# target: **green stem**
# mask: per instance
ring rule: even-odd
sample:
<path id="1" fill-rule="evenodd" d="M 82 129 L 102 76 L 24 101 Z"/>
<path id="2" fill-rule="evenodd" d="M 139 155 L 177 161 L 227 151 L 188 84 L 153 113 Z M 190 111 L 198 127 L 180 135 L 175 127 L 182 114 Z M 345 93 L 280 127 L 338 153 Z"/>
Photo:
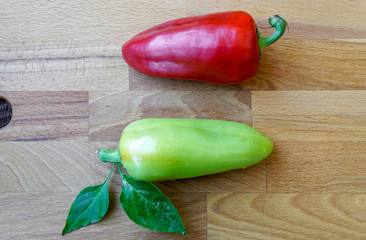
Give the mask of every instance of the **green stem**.
<path id="1" fill-rule="evenodd" d="M 275 15 L 269 18 L 269 23 L 271 26 L 276 28 L 276 29 L 273 35 L 269 37 L 265 38 L 260 37 L 260 32 L 258 32 L 258 40 L 260 51 L 261 53 L 262 49 L 278 40 L 284 33 L 286 29 L 287 24 L 286 20 L 279 15 Z"/>
<path id="2" fill-rule="evenodd" d="M 106 182 L 108 182 L 111 176 L 115 166 L 115 163 L 113 163 L 113 165 L 108 177 L 107 176 Z"/>
<path id="3" fill-rule="evenodd" d="M 118 148 L 114 150 L 110 150 L 106 148 L 103 148 L 99 150 L 98 154 L 98 158 L 103 162 L 107 162 L 120 163 L 122 162 L 120 153 Z"/>
<path id="4" fill-rule="evenodd" d="M 124 175 L 122 172 L 121 166 L 119 165 L 122 165 L 118 163 L 117 165 L 119 170 L 120 175 L 123 181 Z"/>

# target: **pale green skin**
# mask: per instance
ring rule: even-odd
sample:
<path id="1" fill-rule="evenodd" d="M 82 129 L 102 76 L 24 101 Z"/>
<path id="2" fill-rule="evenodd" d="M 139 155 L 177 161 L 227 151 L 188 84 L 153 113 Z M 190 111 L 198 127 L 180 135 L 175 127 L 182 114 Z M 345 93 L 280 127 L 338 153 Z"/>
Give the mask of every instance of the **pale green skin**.
<path id="1" fill-rule="evenodd" d="M 273 143 L 261 133 L 253 128 L 247 125 L 235 122 L 203 119 L 183 119 L 152 118 L 148 119 L 144 119 L 133 122 L 126 127 L 123 132 L 120 140 L 119 147 L 123 165 L 126 169 L 129 175 L 135 178 L 148 181 L 158 181 L 179 179 L 195 177 L 227 171 L 240 168 L 244 168 L 258 163 L 269 155 L 273 148 Z"/>

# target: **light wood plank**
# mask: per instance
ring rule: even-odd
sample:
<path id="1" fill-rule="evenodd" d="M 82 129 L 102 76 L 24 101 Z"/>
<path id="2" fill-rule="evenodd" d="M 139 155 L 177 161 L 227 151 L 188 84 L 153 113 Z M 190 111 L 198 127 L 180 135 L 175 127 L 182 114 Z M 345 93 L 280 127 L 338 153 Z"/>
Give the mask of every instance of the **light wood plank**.
<path id="1" fill-rule="evenodd" d="M 252 1 L 248 0 L 230 1 L 225 0 L 213 1 L 213 5 L 209 0 L 187 0 L 187 15 L 192 16 L 215 12 L 243 10 L 251 14 L 258 25 L 264 27 L 268 26 L 268 18 L 273 15 L 279 14 L 285 18 L 288 22 L 290 27 L 290 32 L 286 34 L 288 37 L 305 38 L 330 39 L 339 38 L 362 39 L 366 38 L 366 17 L 365 12 L 366 6 L 366 2 L 362 0 L 348 1 L 334 1 L 330 0 L 320 1 L 313 0 L 305 1 L 300 0 L 290 1 L 283 0 L 269 1 Z M 266 33 L 270 31 L 260 30 Z"/>
<path id="2" fill-rule="evenodd" d="M 76 58 L 84 58 L 93 57 L 98 58 L 117 57 L 121 55 L 121 42 L 108 40 L 102 41 L 94 41 L 90 40 L 88 41 L 49 41 L 39 42 L 30 41 L 12 42 L 8 44 L 4 44 L 0 45 L 0 56 L 1 60 L 9 61 L 22 60 L 28 59 L 28 60 L 41 58 L 42 59 L 54 59 L 58 58 L 62 60 L 69 58 L 73 59 Z"/>
<path id="3" fill-rule="evenodd" d="M 78 42 L 36 43 L 32 43 L 12 44 L 8 46 L 0 46 L 0 89 L 4 91 L 18 90 L 25 91 L 57 91 L 64 90 L 78 91 L 85 90 L 89 91 L 103 89 L 107 91 L 116 90 L 128 90 L 129 86 L 128 79 L 128 67 L 121 55 L 121 42 L 90 42 L 84 43 Z"/>
<path id="4" fill-rule="evenodd" d="M 220 0 L 196 0 L 198 1 L 192 0 L 186 0 L 187 4 L 187 16 L 189 17 L 202 15 L 212 13 L 220 12 L 222 8 L 221 9 L 222 1 Z"/>
<path id="5" fill-rule="evenodd" d="M 213 193 L 208 195 L 208 239 L 212 240 L 217 239 L 326 239 L 366 239 L 366 198 L 364 194 L 339 194 L 335 195 L 329 194 L 219 194 Z"/>
<path id="6" fill-rule="evenodd" d="M 242 122 L 247 124 L 251 124 L 250 95 L 250 91 L 217 91 L 213 92 L 205 91 L 130 91 L 126 92 L 92 92 L 90 95 L 90 116 L 89 135 L 91 140 L 96 141 L 118 141 L 124 127 L 131 122 L 142 118 L 155 117 L 190 118 L 218 119 Z"/>
<path id="7" fill-rule="evenodd" d="M 41 192 L 79 192 L 84 188 L 91 185 L 95 185 L 95 163 L 96 159 L 94 143 L 90 143 L 81 141 L 40 141 L 38 142 L 0 142 L 0 192 L 4 193 L 9 192 L 28 192 L 32 193 Z"/>
<path id="8" fill-rule="evenodd" d="M 282 141 L 364 141 L 366 136 L 366 91 L 252 91 L 253 122 L 253 126 L 275 142 Z"/>
<path id="9" fill-rule="evenodd" d="M 96 239 L 95 233 L 99 231 L 98 227 L 92 226 L 88 228 L 81 229 L 63 237 L 60 235 L 64 226 L 69 209 L 77 194 L 63 193 L 39 193 L 35 194 L 29 193 L 2 193 L 0 196 L 0 236 L 4 239 L 30 239 L 34 240 L 43 239 Z"/>
<path id="10" fill-rule="evenodd" d="M 261 62 L 261 68 L 257 76 L 251 80 L 240 84 L 243 89 L 263 90 L 337 90 L 366 89 L 366 70 L 366 40 L 357 41 L 341 40 L 310 40 L 282 39 L 263 50 Z"/>
<path id="11" fill-rule="evenodd" d="M 200 177 L 185 179 L 171 181 L 155 182 L 154 183 L 160 190 L 166 193 L 193 193 L 218 192 L 230 192 L 253 193 L 262 193 L 266 192 L 266 165 L 264 160 L 263 162 L 245 169 L 240 169 L 212 175 Z M 97 183 L 102 183 L 107 178 L 109 173 L 110 173 L 112 164 L 104 163 L 100 161 L 97 161 L 96 166 L 96 179 Z M 113 176 L 116 175 L 115 177 L 111 178 L 109 186 L 110 190 L 116 192 L 121 192 L 121 180 L 117 167 L 114 171 Z M 118 147 L 118 142 L 96 142 L 96 151 L 103 147 L 114 149 Z M 127 171 L 123 168 L 123 172 L 128 175 Z"/>
<path id="12" fill-rule="evenodd" d="M 250 90 L 336 90 L 366 89 L 365 78 L 366 80 L 366 55 L 365 40 L 356 41 L 344 40 L 319 40 L 313 39 L 301 40 L 300 39 L 281 39 L 274 44 L 268 47 L 263 50 L 259 73 L 254 78 L 236 85 L 222 85 L 191 81 L 174 80 L 151 77 L 141 74 L 131 68 L 129 78 L 130 90 L 203 90 L 207 91 L 220 90 L 234 90 L 238 88 Z"/>
<path id="13" fill-rule="evenodd" d="M 274 152 L 266 159 L 267 183 L 267 191 L 273 193 L 294 193 L 298 192 L 303 193 L 366 193 L 366 142 L 329 142 L 325 143 L 313 142 L 276 142 Z"/>
<path id="14" fill-rule="evenodd" d="M 32 141 L 62 139 L 75 139 L 86 140 L 88 137 L 88 92 L 35 92 L 24 92 L 0 91 L 0 95 L 8 99 L 12 105 L 13 111 L 12 121 L 6 127 L 1 130 L 0 140 L 13 141 Z"/>
<path id="15" fill-rule="evenodd" d="M 186 0 L 145 0 L 141 1 L 127 0 L 115 0 L 99 2 L 78 0 L 70 2 L 60 0 L 44 3 L 37 1 L 23 1 L 17 0 L 12 2 L 2 1 L 0 4 L 0 14 L 2 24 L 0 28 L 1 43 L 11 43 L 23 41 L 27 42 L 62 41 L 120 41 L 121 45 L 135 34 L 148 28 L 168 20 L 186 16 Z"/>
<path id="16" fill-rule="evenodd" d="M 181 194 L 167 195 L 180 213 L 188 233 L 188 238 L 177 234 L 155 232 L 142 228 L 131 221 L 123 211 L 118 199 L 118 194 L 111 193 L 109 210 L 106 216 L 98 223 L 76 230 L 61 237 L 61 233 L 64 226 L 69 209 L 77 194 L 63 193 L 45 193 L 41 194 L 7 193 L 0 194 L 0 237 L 6 239 L 111 239 L 150 239 L 154 238 L 161 239 L 206 239 L 206 194 L 185 195 Z"/>
<path id="17" fill-rule="evenodd" d="M 155 91 L 159 90 L 168 91 L 222 91 L 239 90 L 242 88 L 238 85 L 221 85 L 213 83 L 203 82 L 188 80 L 184 80 L 168 79 L 149 76 L 139 72 L 130 67 L 129 68 L 129 90 L 134 91 Z"/>

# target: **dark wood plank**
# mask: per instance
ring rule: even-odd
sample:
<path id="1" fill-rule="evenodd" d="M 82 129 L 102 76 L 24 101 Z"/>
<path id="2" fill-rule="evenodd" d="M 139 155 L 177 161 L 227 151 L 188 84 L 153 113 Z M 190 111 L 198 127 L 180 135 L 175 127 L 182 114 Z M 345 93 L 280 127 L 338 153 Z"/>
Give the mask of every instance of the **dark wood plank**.
<path id="1" fill-rule="evenodd" d="M 0 140 L 11 141 L 33 141 L 63 139 L 75 139 L 86 140 L 88 136 L 88 92 L 37 92 L 24 92 L 0 91 L 0 95 L 8 99 L 12 105 L 13 111 L 12 121 L 5 128 L 1 129 Z"/>
<path id="2" fill-rule="evenodd" d="M 97 141 L 118 141 L 124 127 L 131 122 L 142 118 L 157 117 L 186 118 L 194 118 L 215 119 L 237 121 L 251 125 L 251 99 L 249 91 L 216 91 L 212 92 L 208 91 L 130 91 L 126 92 L 92 92 L 90 98 L 90 117 L 89 134 L 90 140 Z"/>

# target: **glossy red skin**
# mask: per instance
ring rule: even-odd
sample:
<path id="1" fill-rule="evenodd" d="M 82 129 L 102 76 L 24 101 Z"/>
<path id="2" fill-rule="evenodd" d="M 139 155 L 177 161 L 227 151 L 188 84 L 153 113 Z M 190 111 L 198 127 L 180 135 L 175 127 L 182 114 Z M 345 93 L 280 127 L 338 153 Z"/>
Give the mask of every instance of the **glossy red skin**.
<path id="1" fill-rule="evenodd" d="M 125 43 L 122 47 L 122 55 L 126 62 L 132 67 L 138 71 L 148 75 L 157 77 L 211 82 L 221 84 L 235 84 L 247 80 L 256 75 L 259 69 L 259 49 L 255 23 L 253 19 L 247 12 L 240 11 L 210 14 L 202 16 L 185 18 L 170 21 L 159 25 L 140 33 Z"/>

